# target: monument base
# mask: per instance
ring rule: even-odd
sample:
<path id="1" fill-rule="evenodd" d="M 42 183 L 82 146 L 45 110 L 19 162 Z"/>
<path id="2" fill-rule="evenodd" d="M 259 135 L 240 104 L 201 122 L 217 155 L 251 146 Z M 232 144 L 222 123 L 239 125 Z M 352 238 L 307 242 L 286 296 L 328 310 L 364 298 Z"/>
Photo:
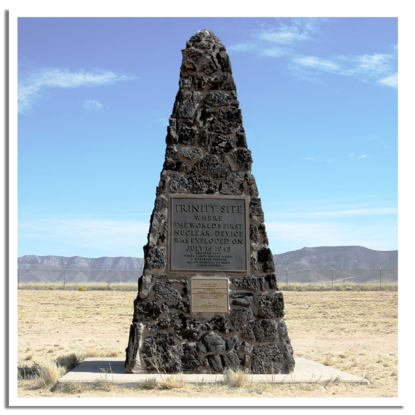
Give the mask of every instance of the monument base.
<path id="1" fill-rule="evenodd" d="M 148 379 L 162 380 L 161 376 L 175 376 L 170 374 L 163 375 L 155 374 L 128 374 L 124 373 L 124 358 L 87 358 L 85 361 L 61 378 L 57 383 L 60 384 L 71 382 L 78 382 L 84 384 L 92 383 L 98 380 L 105 380 L 112 382 L 118 386 L 136 388 L 138 384 Z M 294 384 L 301 383 L 322 383 L 332 381 L 344 383 L 348 383 L 368 385 L 369 381 L 363 378 L 302 358 L 296 358 L 296 365 L 294 371 L 289 374 L 248 374 L 249 381 L 256 383 Z M 180 375 L 185 383 L 221 383 L 224 379 L 224 374 L 184 374 Z"/>

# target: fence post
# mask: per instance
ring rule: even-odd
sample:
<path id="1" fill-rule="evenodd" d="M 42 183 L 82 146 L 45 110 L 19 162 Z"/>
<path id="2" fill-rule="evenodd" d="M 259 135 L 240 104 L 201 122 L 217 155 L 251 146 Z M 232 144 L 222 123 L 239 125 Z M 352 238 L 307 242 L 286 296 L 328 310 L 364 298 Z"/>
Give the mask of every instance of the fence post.
<path id="1" fill-rule="evenodd" d="M 18 266 L 18 289 L 20 289 L 20 269 Z"/>
<path id="2" fill-rule="evenodd" d="M 332 266 L 332 292 L 334 289 L 334 280 L 333 273 L 334 271 Z"/>
<path id="3" fill-rule="evenodd" d="M 66 290 L 66 266 L 65 264 L 64 275 L 64 290 Z"/>

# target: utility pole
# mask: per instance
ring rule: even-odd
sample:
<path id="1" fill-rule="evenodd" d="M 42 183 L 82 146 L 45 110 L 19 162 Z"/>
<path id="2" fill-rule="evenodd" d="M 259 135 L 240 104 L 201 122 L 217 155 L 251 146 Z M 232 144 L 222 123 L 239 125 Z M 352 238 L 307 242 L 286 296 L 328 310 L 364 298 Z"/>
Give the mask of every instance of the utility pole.
<path id="1" fill-rule="evenodd" d="M 18 266 L 18 289 L 20 289 L 20 269 Z"/>
<path id="2" fill-rule="evenodd" d="M 332 266 L 332 292 L 334 289 L 334 279 L 333 275 L 334 271 Z"/>
<path id="3" fill-rule="evenodd" d="M 111 274 L 110 276 L 111 269 L 109 269 L 108 272 L 108 289 L 110 289 L 110 278 Z"/>
<path id="4" fill-rule="evenodd" d="M 288 266 L 286 269 L 286 287 L 288 290 Z"/>
<path id="5" fill-rule="evenodd" d="M 66 266 L 65 264 L 64 275 L 64 290 L 66 290 Z"/>

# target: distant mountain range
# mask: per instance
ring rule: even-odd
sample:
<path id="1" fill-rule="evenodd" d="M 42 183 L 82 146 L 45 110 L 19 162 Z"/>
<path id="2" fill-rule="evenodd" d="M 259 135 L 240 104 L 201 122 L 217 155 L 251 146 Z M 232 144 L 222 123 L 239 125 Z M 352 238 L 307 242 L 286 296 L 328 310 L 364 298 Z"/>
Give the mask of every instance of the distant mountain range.
<path id="1" fill-rule="evenodd" d="M 379 251 L 357 246 L 328 246 L 326 247 L 303 248 L 299 250 L 287 252 L 283 254 L 274 255 L 274 262 L 276 269 L 286 269 L 287 267 L 292 270 L 325 269 L 359 270 L 366 269 L 378 269 L 381 267 L 385 269 L 398 269 L 398 251 Z"/>
<path id="2" fill-rule="evenodd" d="M 383 268 L 383 281 L 397 281 L 398 251 L 379 251 L 357 246 L 322 247 L 306 248 L 281 254 L 274 255 L 274 261 L 278 280 L 282 283 L 288 278 L 292 282 L 322 282 L 332 280 L 332 268 L 335 279 L 349 280 L 360 282 L 376 280 L 379 275 L 379 269 Z M 19 276 L 20 282 L 61 282 L 65 276 L 66 282 L 84 282 L 88 281 L 113 282 L 136 282 L 141 274 L 144 262 L 143 258 L 125 257 L 106 257 L 96 258 L 27 255 L 18 258 Z"/>

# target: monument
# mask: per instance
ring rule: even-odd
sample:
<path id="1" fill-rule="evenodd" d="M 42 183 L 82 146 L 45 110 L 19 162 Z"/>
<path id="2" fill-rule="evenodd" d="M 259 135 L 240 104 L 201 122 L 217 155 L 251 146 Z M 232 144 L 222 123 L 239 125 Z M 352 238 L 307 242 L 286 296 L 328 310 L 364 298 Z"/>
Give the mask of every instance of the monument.
<path id="1" fill-rule="evenodd" d="M 219 373 L 226 369 L 247 370 L 253 373 L 290 373 L 294 368 L 293 352 L 284 318 L 284 296 L 278 290 L 272 254 L 269 248 L 262 207 L 254 177 L 251 173 L 252 157 L 248 148 L 229 58 L 220 40 L 209 30 L 200 30 L 186 44 L 180 74 L 179 89 L 169 123 L 165 158 L 150 224 L 147 244 L 144 248 L 145 263 L 143 273 L 138 282 L 138 290 L 126 353 L 125 373 Z"/>

